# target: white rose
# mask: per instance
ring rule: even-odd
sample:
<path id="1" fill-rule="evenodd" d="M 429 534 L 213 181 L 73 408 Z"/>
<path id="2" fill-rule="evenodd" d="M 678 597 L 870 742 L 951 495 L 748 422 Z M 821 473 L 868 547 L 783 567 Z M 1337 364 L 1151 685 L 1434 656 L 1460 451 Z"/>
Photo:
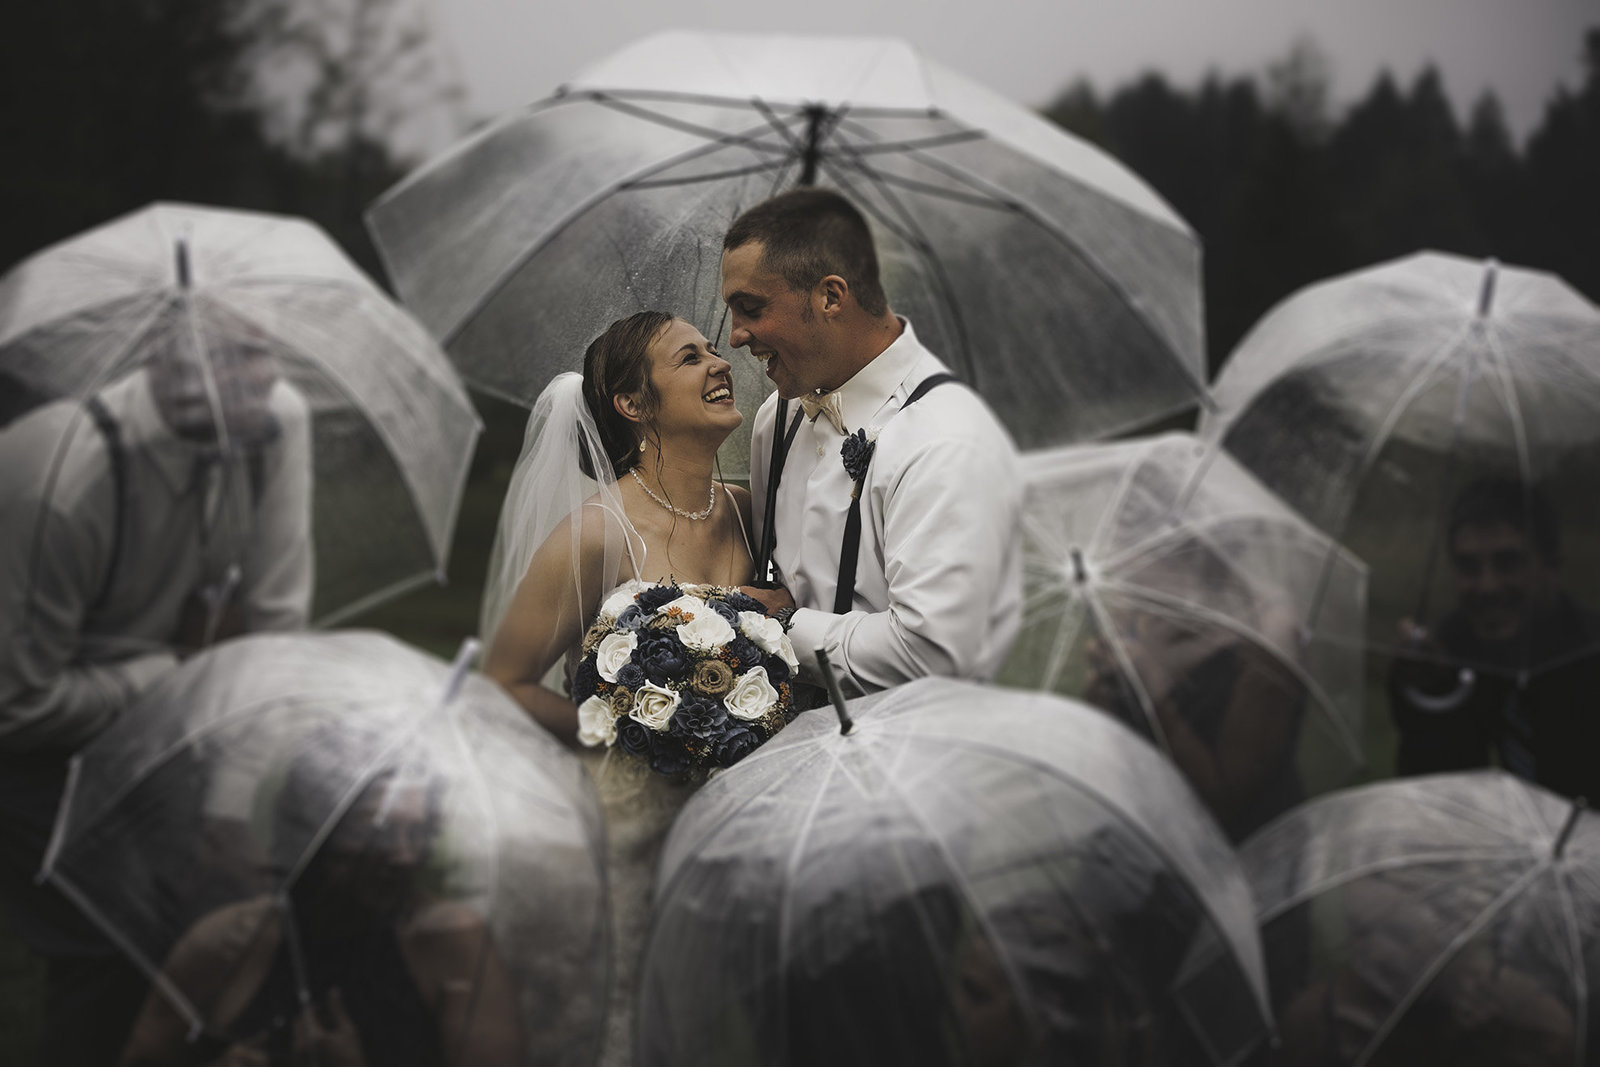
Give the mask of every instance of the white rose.
<path id="1" fill-rule="evenodd" d="M 584 745 L 595 747 L 603 744 L 609 746 L 616 741 L 615 716 L 609 703 L 597 695 L 590 697 L 578 706 L 578 738 Z"/>
<path id="2" fill-rule="evenodd" d="M 666 730 L 681 699 L 676 691 L 658 686 L 647 681 L 634 692 L 634 705 L 629 717 L 658 732 Z"/>
<path id="3" fill-rule="evenodd" d="M 690 650 L 702 652 L 715 652 L 735 637 L 735 632 L 724 618 L 706 606 L 703 611 L 695 615 L 692 621 L 680 625 L 675 629 L 679 640 Z"/>
<path id="4" fill-rule="evenodd" d="M 613 619 L 634 602 L 638 589 L 633 583 L 625 583 L 612 593 L 601 606 L 599 614 Z"/>
<path id="5" fill-rule="evenodd" d="M 628 663 L 637 646 L 637 635 L 633 632 L 609 634 L 601 640 L 596 651 L 596 667 L 601 678 L 608 682 L 616 683 L 617 679 L 617 671 Z"/>
<path id="6" fill-rule="evenodd" d="M 656 611 L 656 615 L 664 615 L 674 608 L 678 609 L 685 615 L 697 618 L 712 611 L 709 606 L 702 598 L 690 595 L 682 595 L 676 599 L 664 605 Z"/>
<path id="7" fill-rule="evenodd" d="M 759 666 L 749 670 L 739 678 L 725 700 L 726 707 L 731 715 L 739 719 L 752 720 L 760 718 L 773 708 L 778 700 L 778 693 L 769 680 L 765 668 Z"/>
<path id="8" fill-rule="evenodd" d="M 777 620 L 758 612 L 744 611 L 739 613 L 740 629 L 764 653 L 777 656 L 784 660 L 793 673 L 798 667 L 798 660 L 790 640 Z"/>

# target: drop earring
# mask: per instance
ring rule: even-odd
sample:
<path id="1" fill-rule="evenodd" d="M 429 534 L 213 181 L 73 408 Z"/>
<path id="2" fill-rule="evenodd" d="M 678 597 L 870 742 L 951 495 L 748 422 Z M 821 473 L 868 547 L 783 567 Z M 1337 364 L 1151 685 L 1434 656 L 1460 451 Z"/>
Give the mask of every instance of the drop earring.
<path id="1" fill-rule="evenodd" d="M 639 444 L 639 452 L 644 453 L 646 449 L 646 442 L 642 440 Z"/>

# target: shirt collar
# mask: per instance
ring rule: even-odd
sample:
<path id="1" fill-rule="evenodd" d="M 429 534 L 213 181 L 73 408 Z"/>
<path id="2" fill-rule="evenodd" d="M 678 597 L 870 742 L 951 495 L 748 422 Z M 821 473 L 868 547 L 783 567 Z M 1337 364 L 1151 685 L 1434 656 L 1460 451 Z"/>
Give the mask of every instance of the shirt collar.
<path id="1" fill-rule="evenodd" d="M 866 427 L 881 415 L 884 408 L 915 368 L 925 351 L 918 340 L 909 320 L 897 316 L 903 328 L 899 336 L 885 349 L 836 390 L 840 397 L 840 410 L 846 429 L 852 431 Z"/>

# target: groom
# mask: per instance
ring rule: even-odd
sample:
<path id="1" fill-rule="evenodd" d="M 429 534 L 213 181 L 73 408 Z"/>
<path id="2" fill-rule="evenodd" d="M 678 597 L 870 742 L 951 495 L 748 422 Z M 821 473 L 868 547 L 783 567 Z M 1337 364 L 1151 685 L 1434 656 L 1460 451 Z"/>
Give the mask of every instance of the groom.
<path id="1" fill-rule="evenodd" d="M 746 588 L 785 624 L 807 681 L 821 682 L 816 653 L 825 652 L 847 696 L 868 693 L 931 674 L 986 679 L 998 669 L 1020 625 L 1020 472 L 1013 444 L 988 407 L 918 341 L 910 322 L 893 314 L 882 289 L 872 237 L 863 217 L 843 196 L 806 187 L 755 205 L 735 221 L 724 238 L 721 292 L 731 314 L 731 343 L 762 361 L 777 390 L 755 416 L 751 456 L 760 578 L 769 547 L 775 577 L 788 591 Z"/>

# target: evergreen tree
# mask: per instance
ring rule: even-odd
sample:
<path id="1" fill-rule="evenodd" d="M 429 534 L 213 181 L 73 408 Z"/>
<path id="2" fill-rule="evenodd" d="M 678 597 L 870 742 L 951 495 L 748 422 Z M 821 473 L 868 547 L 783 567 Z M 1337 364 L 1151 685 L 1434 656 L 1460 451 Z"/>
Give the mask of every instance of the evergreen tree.
<path id="1" fill-rule="evenodd" d="M 1587 73 L 1584 84 L 1575 92 L 1561 89 L 1548 104 L 1541 124 L 1530 137 L 1527 154 L 1530 213 L 1532 217 L 1527 263 L 1550 268 L 1593 300 L 1600 301 L 1600 205 L 1596 199 L 1600 186 L 1600 27 L 1586 34 L 1584 61 Z"/>

